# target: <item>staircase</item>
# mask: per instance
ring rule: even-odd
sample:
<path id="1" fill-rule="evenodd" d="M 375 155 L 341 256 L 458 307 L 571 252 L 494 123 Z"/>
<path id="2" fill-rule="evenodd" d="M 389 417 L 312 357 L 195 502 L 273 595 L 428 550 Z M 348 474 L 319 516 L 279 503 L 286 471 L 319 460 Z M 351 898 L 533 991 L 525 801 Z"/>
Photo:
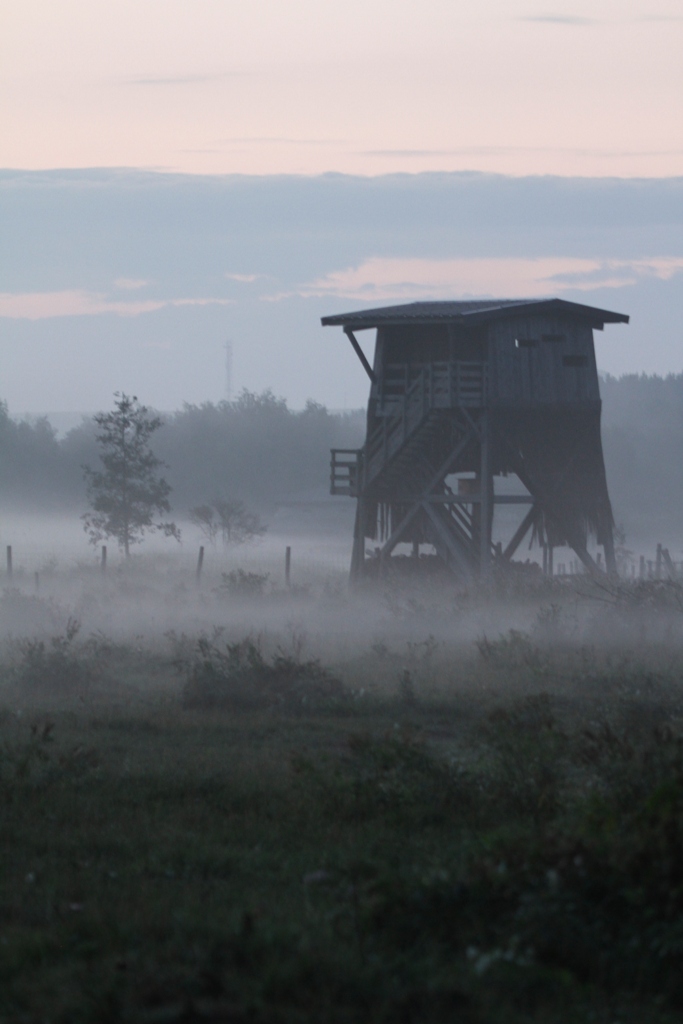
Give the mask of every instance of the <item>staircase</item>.
<path id="1" fill-rule="evenodd" d="M 487 367 L 484 362 L 427 363 L 419 367 L 399 364 L 386 366 L 373 396 L 374 425 L 362 450 L 332 449 L 331 474 L 331 493 L 365 497 L 371 502 L 385 502 L 392 506 L 421 502 L 423 525 L 429 539 L 446 563 L 466 573 L 477 570 L 479 548 L 476 512 L 459 503 L 439 502 L 439 496 L 454 497 L 453 491 L 441 480 L 433 491 L 435 476 L 457 443 L 459 430 L 464 441 L 469 435 L 469 428 L 463 417 L 452 415 L 455 410 L 482 409 L 487 401 Z"/>
<path id="2" fill-rule="evenodd" d="M 387 366 L 378 388 L 375 416 L 381 421 L 365 442 L 364 486 L 371 486 L 382 476 L 400 477 L 410 472 L 419 449 L 428 450 L 443 424 L 449 421 L 448 411 L 460 408 L 480 408 L 486 403 L 487 367 L 484 362 L 460 362 L 428 363 L 418 370 L 400 364 Z"/>

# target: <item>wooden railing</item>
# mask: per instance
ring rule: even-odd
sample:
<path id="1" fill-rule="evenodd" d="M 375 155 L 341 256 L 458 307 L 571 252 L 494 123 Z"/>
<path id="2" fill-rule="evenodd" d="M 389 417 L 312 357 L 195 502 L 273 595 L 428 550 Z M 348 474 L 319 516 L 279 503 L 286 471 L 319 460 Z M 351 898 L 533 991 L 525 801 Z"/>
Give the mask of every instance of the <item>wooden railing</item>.
<path id="1" fill-rule="evenodd" d="M 481 362 L 467 361 L 435 362 L 419 366 L 407 364 L 389 364 L 383 368 L 382 376 L 378 384 L 376 415 L 392 417 L 400 413 L 403 400 L 417 388 L 426 396 L 430 408 L 480 407 L 486 402 L 487 365 Z"/>
<path id="2" fill-rule="evenodd" d="M 362 462 L 362 449 L 331 449 L 331 458 L 330 491 L 331 495 L 340 495 L 357 496 L 360 473 Z"/>
<path id="3" fill-rule="evenodd" d="M 431 411 L 463 407 L 476 408 L 485 405 L 487 387 L 486 364 L 479 362 L 428 363 L 419 369 L 399 364 L 391 364 L 385 368 L 378 390 L 376 414 L 382 421 L 367 441 L 365 455 L 365 482 L 369 483 L 378 475 L 419 427 Z"/>

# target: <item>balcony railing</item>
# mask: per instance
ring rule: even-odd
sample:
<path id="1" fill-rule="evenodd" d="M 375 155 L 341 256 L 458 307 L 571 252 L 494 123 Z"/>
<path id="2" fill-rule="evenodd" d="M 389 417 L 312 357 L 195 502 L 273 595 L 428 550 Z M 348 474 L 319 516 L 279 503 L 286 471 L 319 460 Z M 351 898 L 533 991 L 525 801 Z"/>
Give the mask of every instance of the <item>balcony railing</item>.
<path id="1" fill-rule="evenodd" d="M 486 403 L 487 389 L 487 365 L 481 362 L 428 363 L 418 370 L 406 365 L 392 364 L 386 367 L 378 388 L 376 414 L 382 421 L 366 443 L 366 484 L 374 479 L 412 435 L 431 411 L 459 408 L 480 408 Z"/>

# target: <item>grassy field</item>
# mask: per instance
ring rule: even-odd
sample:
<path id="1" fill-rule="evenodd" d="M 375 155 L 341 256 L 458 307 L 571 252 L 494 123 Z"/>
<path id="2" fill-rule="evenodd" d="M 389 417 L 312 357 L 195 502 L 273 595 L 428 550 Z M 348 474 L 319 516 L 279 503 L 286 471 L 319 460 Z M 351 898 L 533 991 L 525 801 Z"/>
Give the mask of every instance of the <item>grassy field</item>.
<path id="1" fill-rule="evenodd" d="M 683 1007 L 683 616 L 678 586 L 654 584 L 589 596 L 551 590 L 542 593 L 532 626 L 449 644 L 446 633 L 345 645 L 325 660 L 312 642 L 213 632 L 131 640 L 82 635 L 74 621 L 56 635 L 9 639 L 3 648 L 0 726 L 0 1021 L 55 1022 L 486 1022 L 664 1022 L 680 1020 Z M 603 640 L 585 633 L 599 616 Z"/>

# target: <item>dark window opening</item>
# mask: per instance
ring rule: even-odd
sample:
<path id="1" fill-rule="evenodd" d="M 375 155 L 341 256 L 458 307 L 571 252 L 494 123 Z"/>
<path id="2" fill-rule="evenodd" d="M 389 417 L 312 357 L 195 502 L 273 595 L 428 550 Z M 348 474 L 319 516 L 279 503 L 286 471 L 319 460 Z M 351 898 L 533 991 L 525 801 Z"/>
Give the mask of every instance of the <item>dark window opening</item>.
<path id="1" fill-rule="evenodd" d="M 542 334 L 542 341 L 546 343 L 564 343 L 566 340 L 566 334 Z"/>
<path id="2" fill-rule="evenodd" d="M 588 364 L 587 356 L 583 355 L 567 355 L 563 357 L 563 366 L 568 367 L 586 367 Z"/>
<path id="3" fill-rule="evenodd" d="M 538 346 L 538 340 L 530 338 L 515 338 L 515 347 L 519 349 L 524 348 L 533 348 Z"/>

